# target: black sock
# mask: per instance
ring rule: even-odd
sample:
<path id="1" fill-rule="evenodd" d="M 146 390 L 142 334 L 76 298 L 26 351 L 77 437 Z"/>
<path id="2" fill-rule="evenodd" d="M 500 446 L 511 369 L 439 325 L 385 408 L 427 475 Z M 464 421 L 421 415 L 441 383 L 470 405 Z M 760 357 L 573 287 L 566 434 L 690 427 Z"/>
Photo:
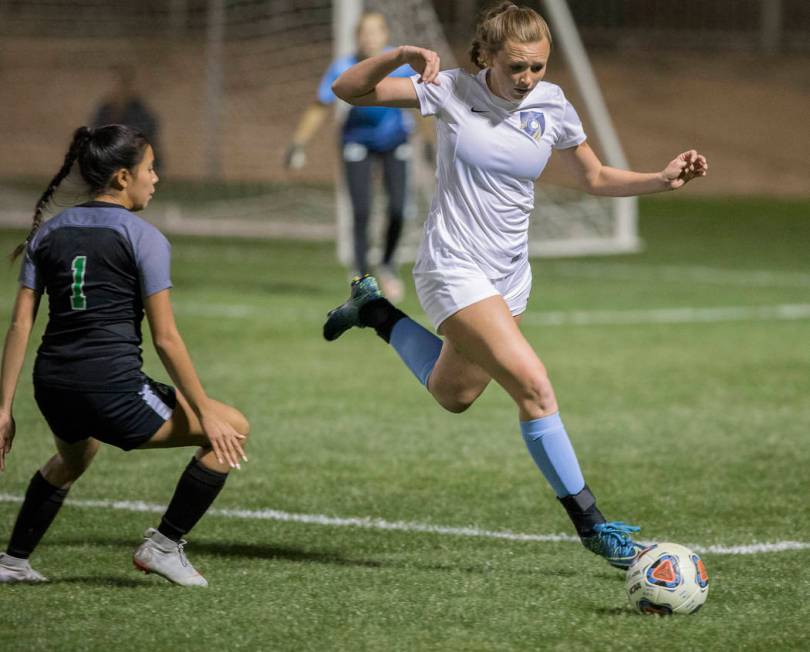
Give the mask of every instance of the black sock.
<path id="1" fill-rule="evenodd" d="M 7 554 L 18 558 L 27 559 L 33 551 L 52 523 L 63 503 L 68 491 L 49 484 L 38 470 L 31 479 L 21 508 L 16 521 L 7 549 Z"/>
<path id="2" fill-rule="evenodd" d="M 579 493 L 558 499 L 566 510 L 580 537 L 592 536 L 594 532 L 593 529 L 595 525 L 602 523 L 606 520 L 596 506 L 596 499 L 586 485 Z"/>
<path id="3" fill-rule="evenodd" d="M 206 512 L 217 496 L 224 485 L 228 474 L 219 472 L 209 469 L 200 463 L 196 458 L 192 458 L 181 476 L 169 505 L 159 525 L 158 530 L 167 537 L 177 542 L 193 528 Z"/>
<path id="4" fill-rule="evenodd" d="M 371 300 L 359 309 L 359 317 L 362 324 L 374 328 L 378 335 L 387 342 L 390 342 L 391 331 L 396 323 L 401 319 L 407 317 L 405 313 L 395 307 L 385 298 Z"/>

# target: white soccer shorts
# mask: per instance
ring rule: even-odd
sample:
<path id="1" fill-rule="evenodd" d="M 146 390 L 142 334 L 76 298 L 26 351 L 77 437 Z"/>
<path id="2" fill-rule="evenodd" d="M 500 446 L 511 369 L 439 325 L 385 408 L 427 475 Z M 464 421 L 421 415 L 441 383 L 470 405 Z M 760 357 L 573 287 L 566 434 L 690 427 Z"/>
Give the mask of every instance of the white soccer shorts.
<path id="1" fill-rule="evenodd" d="M 503 277 L 495 279 L 488 278 L 483 271 L 471 261 L 458 261 L 460 265 L 426 270 L 414 270 L 413 274 L 416 290 L 421 306 L 436 329 L 449 317 L 462 309 L 489 297 L 499 295 L 503 296 L 513 316 L 521 315 L 526 310 L 531 289 L 532 279 L 531 267 L 527 259 L 523 258 L 516 265 L 516 269 Z"/>

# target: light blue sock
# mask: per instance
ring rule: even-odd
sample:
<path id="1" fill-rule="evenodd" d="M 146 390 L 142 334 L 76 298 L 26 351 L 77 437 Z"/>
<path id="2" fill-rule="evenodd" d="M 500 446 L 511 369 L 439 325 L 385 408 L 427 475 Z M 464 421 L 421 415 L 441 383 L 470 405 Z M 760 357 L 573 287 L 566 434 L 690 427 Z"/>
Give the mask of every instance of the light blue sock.
<path id="1" fill-rule="evenodd" d="M 442 340 L 411 319 L 406 317 L 397 321 L 391 332 L 390 343 L 405 363 L 422 385 L 427 386 L 428 379 L 438 359 L 442 345 Z"/>
<path id="2" fill-rule="evenodd" d="M 586 485 L 573 448 L 558 412 L 551 415 L 533 420 L 520 422 L 521 431 L 525 442 L 536 464 L 559 498 L 579 493 Z"/>

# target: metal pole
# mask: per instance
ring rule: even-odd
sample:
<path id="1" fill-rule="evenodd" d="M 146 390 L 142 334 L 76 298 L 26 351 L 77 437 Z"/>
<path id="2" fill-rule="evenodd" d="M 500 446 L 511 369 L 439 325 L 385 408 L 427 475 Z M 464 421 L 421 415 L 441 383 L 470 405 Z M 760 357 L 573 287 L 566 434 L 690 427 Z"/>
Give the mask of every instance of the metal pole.
<path id="1" fill-rule="evenodd" d="M 338 58 L 352 53 L 355 48 L 355 30 L 363 11 L 363 0 L 333 0 L 333 57 Z M 335 193 L 336 209 L 336 223 L 338 235 L 336 239 L 338 259 L 349 267 L 353 264 L 353 234 L 352 224 L 353 220 L 351 202 L 345 184 L 344 176 L 342 167 L 339 160 L 336 175 Z M 347 104 L 338 100 L 335 104 L 335 118 L 338 125 L 343 120 L 349 108 Z"/>
<path id="2" fill-rule="evenodd" d="M 559 45 L 567 64 L 574 74 L 574 78 L 585 105 L 608 164 L 616 167 L 627 168 L 628 164 L 612 122 L 599 86 L 569 9 L 565 0 L 542 0 L 554 29 L 560 36 L 556 45 Z"/>
<path id="3" fill-rule="evenodd" d="M 456 8 L 455 24 L 456 32 L 453 36 L 455 40 L 461 39 L 465 42 L 469 41 L 476 23 L 478 12 L 478 0 L 457 0 L 455 10 Z"/>
<path id="4" fill-rule="evenodd" d="M 188 12 L 188 0 L 169 0 L 169 19 L 168 23 L 169 33 L 172 35 L 184 34 L 187 28 Z"/>
<path id="5" fill-rule="evenodd" d="M 774 55 L 778 53 L 781 41 L 783 25 L 783 4 L 782 0 L 760 0 L 760 39 L 762 51 L 768 55 Z"/>
<path id="6" fill-rule="evenodd" d="M 559 35 L 558 43 L 567 64 L 573 73 L 578 89 L 584 100 L 586 109 L 607 164 L 613 167 L 627 169 L 629 166 L 583 44 L 569 8 L 565 0 L 542 0 L 545 9 L 555 30 Z M 617 219 L 616 224 L 617 234 L 634 234 L 637 217 L 637 197 L 622 197 L 613 199 Z M 636 236 L 627 236 L 635 243 Z"/>
<path id="7" fill-rule="evenodd" d="M 207 9 L 207 29 L 205 53 L 206 77 L 205 118 L 206 150 L 206 174 L 209 179 L 218 179 L 221 175 L 221 141 L 224 86 L 223 48 L 225 31 L 225 0 L 208 0 Z"/>
<path id="8" fill-rule="evenodd" d="M 355 45 L 354 32 L 363 11 L 363 0 L 334 0 L 333 9 L 333 56 L 336 58 L 353 53 Z"/>

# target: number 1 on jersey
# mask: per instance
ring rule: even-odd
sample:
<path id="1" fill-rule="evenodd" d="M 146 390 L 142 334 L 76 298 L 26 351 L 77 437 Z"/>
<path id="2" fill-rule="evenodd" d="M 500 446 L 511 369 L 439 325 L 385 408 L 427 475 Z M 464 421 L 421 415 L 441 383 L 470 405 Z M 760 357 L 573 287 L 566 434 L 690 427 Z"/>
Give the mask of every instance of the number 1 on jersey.
<path id="1" fill-rule="evenodd" d="M 71 268 L 73 273 L 73 278 L 71 300 L 71 308 L 74 310 L 86 310 L 86 297 L 83 291 L 84 281 L 85 281 L 86 261 L 87 256 L 81 256 L 77 256 L 73 259 Z"/>

